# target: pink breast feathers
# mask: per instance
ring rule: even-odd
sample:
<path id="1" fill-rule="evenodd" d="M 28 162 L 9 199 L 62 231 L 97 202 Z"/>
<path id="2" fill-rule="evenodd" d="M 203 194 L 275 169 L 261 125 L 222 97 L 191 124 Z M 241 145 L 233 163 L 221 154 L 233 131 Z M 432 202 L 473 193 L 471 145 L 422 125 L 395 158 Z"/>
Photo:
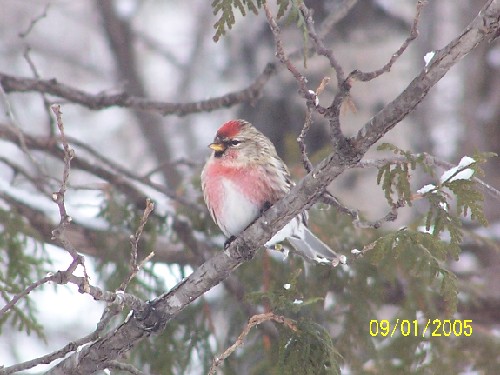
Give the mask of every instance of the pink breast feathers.
<path id="1" fill-rule="evenodd" d="M 269 190 L 263 187 L 262 174 L 257 172 L 256 168 L 245 169 L 217 164 L 213 164 L 208 167 L 207 174 L 210 178 L 206 181 L 207 189 L 210 193 L 212 202 L 219 208 L 226 194 L 223 180 L 229 180 L 233 186 L 239 190 L 241 194 L 258 207 L 262 207 L 266 201 L 270 201 L 273 199 L 269 196 Z M 215 211 L 218 209 L 214 207 Z"/>

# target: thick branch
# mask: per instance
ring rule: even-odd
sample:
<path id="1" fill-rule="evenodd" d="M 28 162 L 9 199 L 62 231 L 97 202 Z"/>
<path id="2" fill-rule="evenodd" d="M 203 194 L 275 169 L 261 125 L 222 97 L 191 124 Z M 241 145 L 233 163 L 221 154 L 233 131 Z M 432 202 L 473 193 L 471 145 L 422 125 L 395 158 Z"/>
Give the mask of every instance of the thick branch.
<path id="1" fill-rule="evenodd" d="M 194 113 L 207 112 L 229 107 L 244 102 L 252 102 L 259 98 L 265 85 L 276 70 L 274 64 L 268 64 L 262 73 L 257 77 L 253 83 L 246 88 L 222 96 L 190 103 L 170 103 L 131 96 L 123 92 L 111 95 L 101 94 L 94 95 L 59 82 L 55 79 L 48 80 L 13 76 L 0 72 L 0 84 L 6 92 L 41 92 L 65 99 L 72 103 L 76 103 L 93 110 L 97 110 L 114 106 L 139 110 L 156 112 L 165 115 L 174 115 L 183 116 Z"/>
<path id="2" fill-rule="evenodd" d="M 128 197 L 129 201 L 134 202 L 140 207 L 147 197 L 132 183 L 128 182 L 128 178 L 147 185 L 169 197 L 183 204 L 192 209 L 198 209 L 196 205 L 171 191 L 167 188 L 151 182 L 149 178 L 140 178 L 134 175 L 130 172 L 98 154 L 87 145 L 84 149 L 107 166 L 103 167 L 82 156 L 75 156 L 72 160 L 71 166 L 73 170 L 78 169 L 86 171 L 97 177 L 101 178 L 112 185 Z M 56 138 L 35 137 L 22 132 L 11 127 L 0 123 L 0 138 L 11 142 L 29 150 L 38 150 L 46 152 L 56 158 L 60 159 L 64 159 L 64 152 L 56 142 L 60 140 Z M 82 147 L 85 146 L 80 142 L 75 142 L 68 137 L 69 143 L 74 143 Z"/>

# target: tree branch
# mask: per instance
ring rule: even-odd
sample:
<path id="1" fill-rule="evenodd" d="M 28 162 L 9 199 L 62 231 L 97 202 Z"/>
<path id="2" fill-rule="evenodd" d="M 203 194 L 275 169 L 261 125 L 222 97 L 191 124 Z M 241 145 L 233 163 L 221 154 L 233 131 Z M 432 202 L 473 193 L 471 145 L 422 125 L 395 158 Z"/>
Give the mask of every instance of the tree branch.
<path id="1" fill-rule="evenodd" d="M 67 141 L 82 148 L 104 164 L 102 167 L 91 160 L 82 156 L 74 156 L 72 160 L 72 168 L 86 171 L 97 177 L 101 178 L 111 184 L 128 197 L 130 201 L 140 205 L 145 201 L 146 196 L 133 184 L 126 180 L 130 179 L 149 186 L 155 190 L 160 192 L 166 196 L 179 202 L 192 209 L 199 210 L 199 206 L 187 200 L 161 185 L 153 183 L 149 178 L 142 178 L 137 176 L 101 155 L 89 146 L 68 137 Z M 56 158 L 64 159 L 64 152 L 57 144 L 58 138 L 35 137 L 22 132 L 10 126 L 6 125 L 0 123 L 0 138 L 13 143 L 28 150 L 38 150 L 46 152 Z"/>
<path id="2" fill-rule="evenodd" d="M 137 110 L 156 112 L 165 116 L 170 115 L 184 116 L 189 114 L 212 111 L 232 106 L 244 102 L 252 102 L 259 98 L 264 87 L 276 71 L 275 64 L 267 64 L 263 72 L 246 88 L 222 96 L 190 103 L 170 103 L 131 96 L 123 92 L 111 95 L 101 94 L 94 95 L 59 82 L 55 79 L 41 79 L 13 76 L 0 72 L 0 84 L 6 93 L 15 92 L 39 92 L 49 94 L 83 106 L 93 110 L 97 110 L 112 107 L 119 107 Z"/>
<path id="3" fill-rule="evenodd" d="M 0 368 L 0 374 L 7 375 L 32 368 L 41 364 L 49 364 L 56 360 L 65 356 L 70 352 L 78 350 L 79 347 L 88 343 L 96 339 L 99 335 L 106 327 L 114 316 L 116 316 L 119 311 L 116 307 L 116 305 L 108 305 L 104 311 L 99 322 L 98 323 L 95 331 L 77 340 L 71 342 L 67 344 L 62 348 L 41 357 L 33 359 L 28 361 L 4 368 Z"/>
<path id="4" fill-rule="evenodd" d="M 372 72 L 364 72 L 357 70 L 350 73 L 349 78 L 351 78 L 365 82 L 374 79 L 387 72 L 389 72 L 393 65 L 406 50 L 412 41 L 416 39 L 418 35 L 418 26 L 420 19 L 420 17 L 423 7 L 427 4 L 427 0 L 418 0 L 416 7 L 416 14 L 413 20 L 409 35 L 397 51 L 393 54 L 388 62 L 381 68 Z"/>
<path id="5" fill-rule="evenodd" d="M 281 63 L 287 68 L 296 80 L 299 87 L 299 93 L 307 100 L 313 102 L 315 101 L 316 97 L 315 93 L 307 89 L 307 80 L 304 76 L 291 61 L 287 55 L 286 55 L 281 37 L 281 31 L 266 1 L 264 1 L 263 6 L 267 19 L 275 40 L 276 46 L 276 55 Z"/>
<path id="6" fill-rule="evenodd" d="M 374 143 L 399 122 L 421 102 L 428 92 L 448 71 L 454 65 L 471 51 L 481 42 L 494 35 L 499 29 L 500 0 L 489 0 L 472 22 L 463 30 L 461 34 L 442 49 L 437 51 L 432 60 L 398 97 L 388 104 L 367 123 L 358 133 L 356 139 L 356 146 L 362 150 L 369 145 Z"/>
<path id="7" fill-rule="evenodd" d="M 146 207 L 135 234 L 130 236 L 131 249 L 129 266 L 130 270 L 129 274 L 125 280 L 124 280 L 118 289 L 119 290 L 124 292 L 131 281 L 137 274 L 142 267 L 147 262 L 155 255 L 154 250 L 139 263 L 137 262 L 138 254 L 138 245 L 139 241 L 149 217 L 154 208 L 154 204 L 148 198 L 146 201 Z"/>
<path id="8" fill-rule="evenodd" d="M 221 355 L 214 358 L 210 369 L 208 375 L 216 375 L 217 367 L 236 350 L 239 346 L 243 345 L 243 341 L 248 335 L 250 331 L 254 326 L 259 325 L 265 322 L 270 321 L 274 321 L 283 325 L 294 331 L 297 331 L 296 322 L 288 318 L 281 316 L 276 315 L 272 312 L 265 313 L 252 316 L 243 330 L 236 340 L 234 344 L 227 348 Z"/>

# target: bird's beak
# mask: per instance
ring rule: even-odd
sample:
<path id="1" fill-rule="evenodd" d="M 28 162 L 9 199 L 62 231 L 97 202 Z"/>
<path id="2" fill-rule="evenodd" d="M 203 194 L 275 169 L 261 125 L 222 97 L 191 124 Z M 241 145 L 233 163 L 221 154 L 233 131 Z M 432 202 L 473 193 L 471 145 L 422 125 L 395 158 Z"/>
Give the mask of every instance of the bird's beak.
<path id="1" fill-rule="evenodd" d="M 221 152 L 225 150 L 226 147 L 224 143 L 220 142 L 214 142 L 209 145 L 209 148 L 217 152 Z"/>

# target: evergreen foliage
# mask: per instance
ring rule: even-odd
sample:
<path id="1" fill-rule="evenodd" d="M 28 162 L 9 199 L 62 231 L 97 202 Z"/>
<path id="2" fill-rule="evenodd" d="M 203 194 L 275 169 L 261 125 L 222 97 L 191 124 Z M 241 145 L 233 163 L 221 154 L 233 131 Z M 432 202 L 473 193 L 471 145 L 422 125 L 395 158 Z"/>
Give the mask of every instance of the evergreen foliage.
<path id="1" fill-rule="evenodd" d="M 214 26 L 216 32 L 213 38 L 216 43 L 221 36 L 225 35 L 226 31 L 226 27 L 230 30 L 235 23 L 234 8 L 240 12 L 242 16 L 246 15 L 248 10 L 249 11 L 257 15 L 259 7 L 261 8 L 263 1 L 259 0 L 213 0 L 212 7 L 214 15 L 221 13 L 220 18 L 216 22 Z"/>
<path id="2" fill-rule="evenodd" d="M 216 43 L 220 38 L 226 34 L 227 29 L 232 29 L 236 21 L 234 11 L 237 9 L 242 16 L 246 16 L 248 11 L 257 15 L 263 3 L 263 0 L 213 0 L 212 5 L 212 9 L 215 16 L 220 15 L 214 25 L 216 31 L 213 39 Z M 286 23 L 291 23 L 295 22 L 297 27 L 302 33 L 304 44 L 304 52 L 307 48 L 308 36 L 304 18 L 298 7 L 302 0 L 277 0 L 278 8 L 277 19 L 286 18 Z M 305 53 L 304 60 L 305 62 Z"/>
<path id="3" fill-rule="evenodd" d="M 31 235 L 33 234 L 25 224 L 22 217 L 15 212 L 6 210 L 0 208 L 0 293 L 2 305 L 6 304 L 16 295 L 26 289 L 29 285 L 43 277 L 50 263 L 43 246 L 32 240 Z M 35 333 L 40 337 L 44 339 L 43 326 L 38 323 L 37 316 L 37 308 L 28 294 L 14 306 L 9 314 L 4 314 L 0 319 L 0 332 L 2 332 L 4 325 L 8 323 L 20 331 L 24 331 L 28 334 Z"/>

